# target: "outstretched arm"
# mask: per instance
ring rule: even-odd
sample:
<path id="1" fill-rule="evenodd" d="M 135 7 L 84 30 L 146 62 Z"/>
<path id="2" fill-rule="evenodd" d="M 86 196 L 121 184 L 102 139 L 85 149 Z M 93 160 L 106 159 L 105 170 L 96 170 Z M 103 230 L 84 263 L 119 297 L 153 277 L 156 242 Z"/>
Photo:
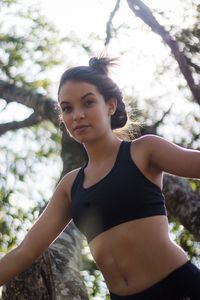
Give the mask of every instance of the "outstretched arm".
<path id="1" fill-rule="evenodd" d="M 200 151 L 196 150 L 183 148 L 160 137 L 152 135 L 148 135 L 143 137 L 145 145 L 148 152 L 149 160 L 151 165 L 161 171 L 172 174 L 178 176 L 188 178 L 200 178 Z"/>
<path id="2" fill-rule="evenodd" d="M 20 273 L 32 264 L 43 252 L 56 238 L 63 230 L 69 222 L 71 218 L 70 215 L 70 204 L 68 196 L 65 189 L 66 181 L 65 176 L 62 181 L 58 185 L 49 203 L 43 212 L 37 220 L 22 242 L 18 247 L 11 251 L 0 260 L 0 286 L 2 285 Z"/>

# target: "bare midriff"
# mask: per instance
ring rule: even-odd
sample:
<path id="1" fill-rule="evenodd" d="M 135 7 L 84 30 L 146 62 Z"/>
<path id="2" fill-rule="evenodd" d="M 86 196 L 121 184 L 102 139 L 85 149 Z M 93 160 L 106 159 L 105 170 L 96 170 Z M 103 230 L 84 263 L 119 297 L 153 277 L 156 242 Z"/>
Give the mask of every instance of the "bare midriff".
<path id="1" fill-rule="evenodd" d="M 121 296 L 128 295 L 140 292 L 150 287 L 164 278 L 176 269 L 184 264 L 188 259 L 186 253 L 170 239 L 168 227 L 168 221 L 166 216 L 154 216 L 127 222 L 116 226 L 102 233 L 94 238 L 89 244 L 91 252 L 96 263 L 103 275 L 108 288 L 111 292 Z"/>

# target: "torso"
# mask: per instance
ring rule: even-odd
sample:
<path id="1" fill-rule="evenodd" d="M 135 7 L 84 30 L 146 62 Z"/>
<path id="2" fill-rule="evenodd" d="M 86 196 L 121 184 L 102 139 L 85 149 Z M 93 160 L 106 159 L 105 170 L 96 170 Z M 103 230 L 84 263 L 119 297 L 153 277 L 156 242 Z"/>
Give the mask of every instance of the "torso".
<path id="1" fill-rule="evenodd" d="M 138 220 L 134 220 L 114 227 L 99 235 L 90 242 L 89 246 L 92 254 L 97 265 L 101 271 L 104 277 L 109 290 L 118 295 L 127 295 L 139 292 L 149 287 L 165 277 L 171 272 L 186 262 L 187 258 L 186 254 L 176 245 L 170 240 L 168 233 L 168 224 L 166 216 L 155 216 Z"/>
<path id="2" fill-rule="evenodd" d="M 185 253 L 169 238 L 168 229 L 168 222 L 166 216 L 153 216 L 123 223 L 113 227 L 105 231 L 93 238 L 89 245 L 91 252 L 96 263 L 103 275 L 109 290 L 114 293 L 120 295 L 127 295 L 139 292 L 147 288 L 162 279 L 174 270 L 185 263 L 188 259 Z M 132 144 L 131 154 L 134 155 L 134 162 L 141 171 L 147 178 L 160 187 L 162 187 L 162 173 L 147 164 L 146 154 L 139 141 L 135 140 Z M 104 168 L 99 169 L 92 172 L 95 176 L 89 176 L 90 172 L 85 172 L 84 186 L 88 187 L 94 184 L 107 174 L 114 162 L 114 160 L 107 163 Z M 75 178 L 77 170 L 72 177 Z"/>

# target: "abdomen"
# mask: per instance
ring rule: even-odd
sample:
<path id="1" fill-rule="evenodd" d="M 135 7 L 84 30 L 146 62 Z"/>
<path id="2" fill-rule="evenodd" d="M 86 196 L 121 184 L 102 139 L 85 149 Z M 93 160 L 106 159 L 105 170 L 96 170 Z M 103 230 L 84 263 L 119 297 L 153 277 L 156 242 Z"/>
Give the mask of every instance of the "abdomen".
<path id="1" fill-rule="evenodd" d="M 163 216 L 155 216 L 131 221 L 116 226 L 104 232 L 93 239 L 89 245 L 93 256 L 104 277 L 109 290 L 117 294 L 125 295 L 142 291 L 165 277 L 171 272 L 183 264 L 187 261 L 187 257 L 184 251 L 179 247 L 169 238 L 167 217 Z"/>

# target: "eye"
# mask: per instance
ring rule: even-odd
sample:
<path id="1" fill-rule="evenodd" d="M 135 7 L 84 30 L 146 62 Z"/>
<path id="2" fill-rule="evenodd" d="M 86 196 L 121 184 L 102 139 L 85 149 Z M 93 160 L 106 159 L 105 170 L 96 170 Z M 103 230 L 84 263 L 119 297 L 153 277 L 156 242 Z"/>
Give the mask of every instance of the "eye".
<path id="1" fill-rule="evenodd" d="M 67 105 L 62 107 L 61 108 L 62 112 L 70 113 L 72 110 L 73 109 L 72 106 Z"/>
<path id="2" fill-rule="evenodd" d="M 86 99 L 88 100 L 84 101 L 84 105 L 87 107 L 90 107 L 92 104 L 93 106 L 94 100 L 90 99 Z"/>

